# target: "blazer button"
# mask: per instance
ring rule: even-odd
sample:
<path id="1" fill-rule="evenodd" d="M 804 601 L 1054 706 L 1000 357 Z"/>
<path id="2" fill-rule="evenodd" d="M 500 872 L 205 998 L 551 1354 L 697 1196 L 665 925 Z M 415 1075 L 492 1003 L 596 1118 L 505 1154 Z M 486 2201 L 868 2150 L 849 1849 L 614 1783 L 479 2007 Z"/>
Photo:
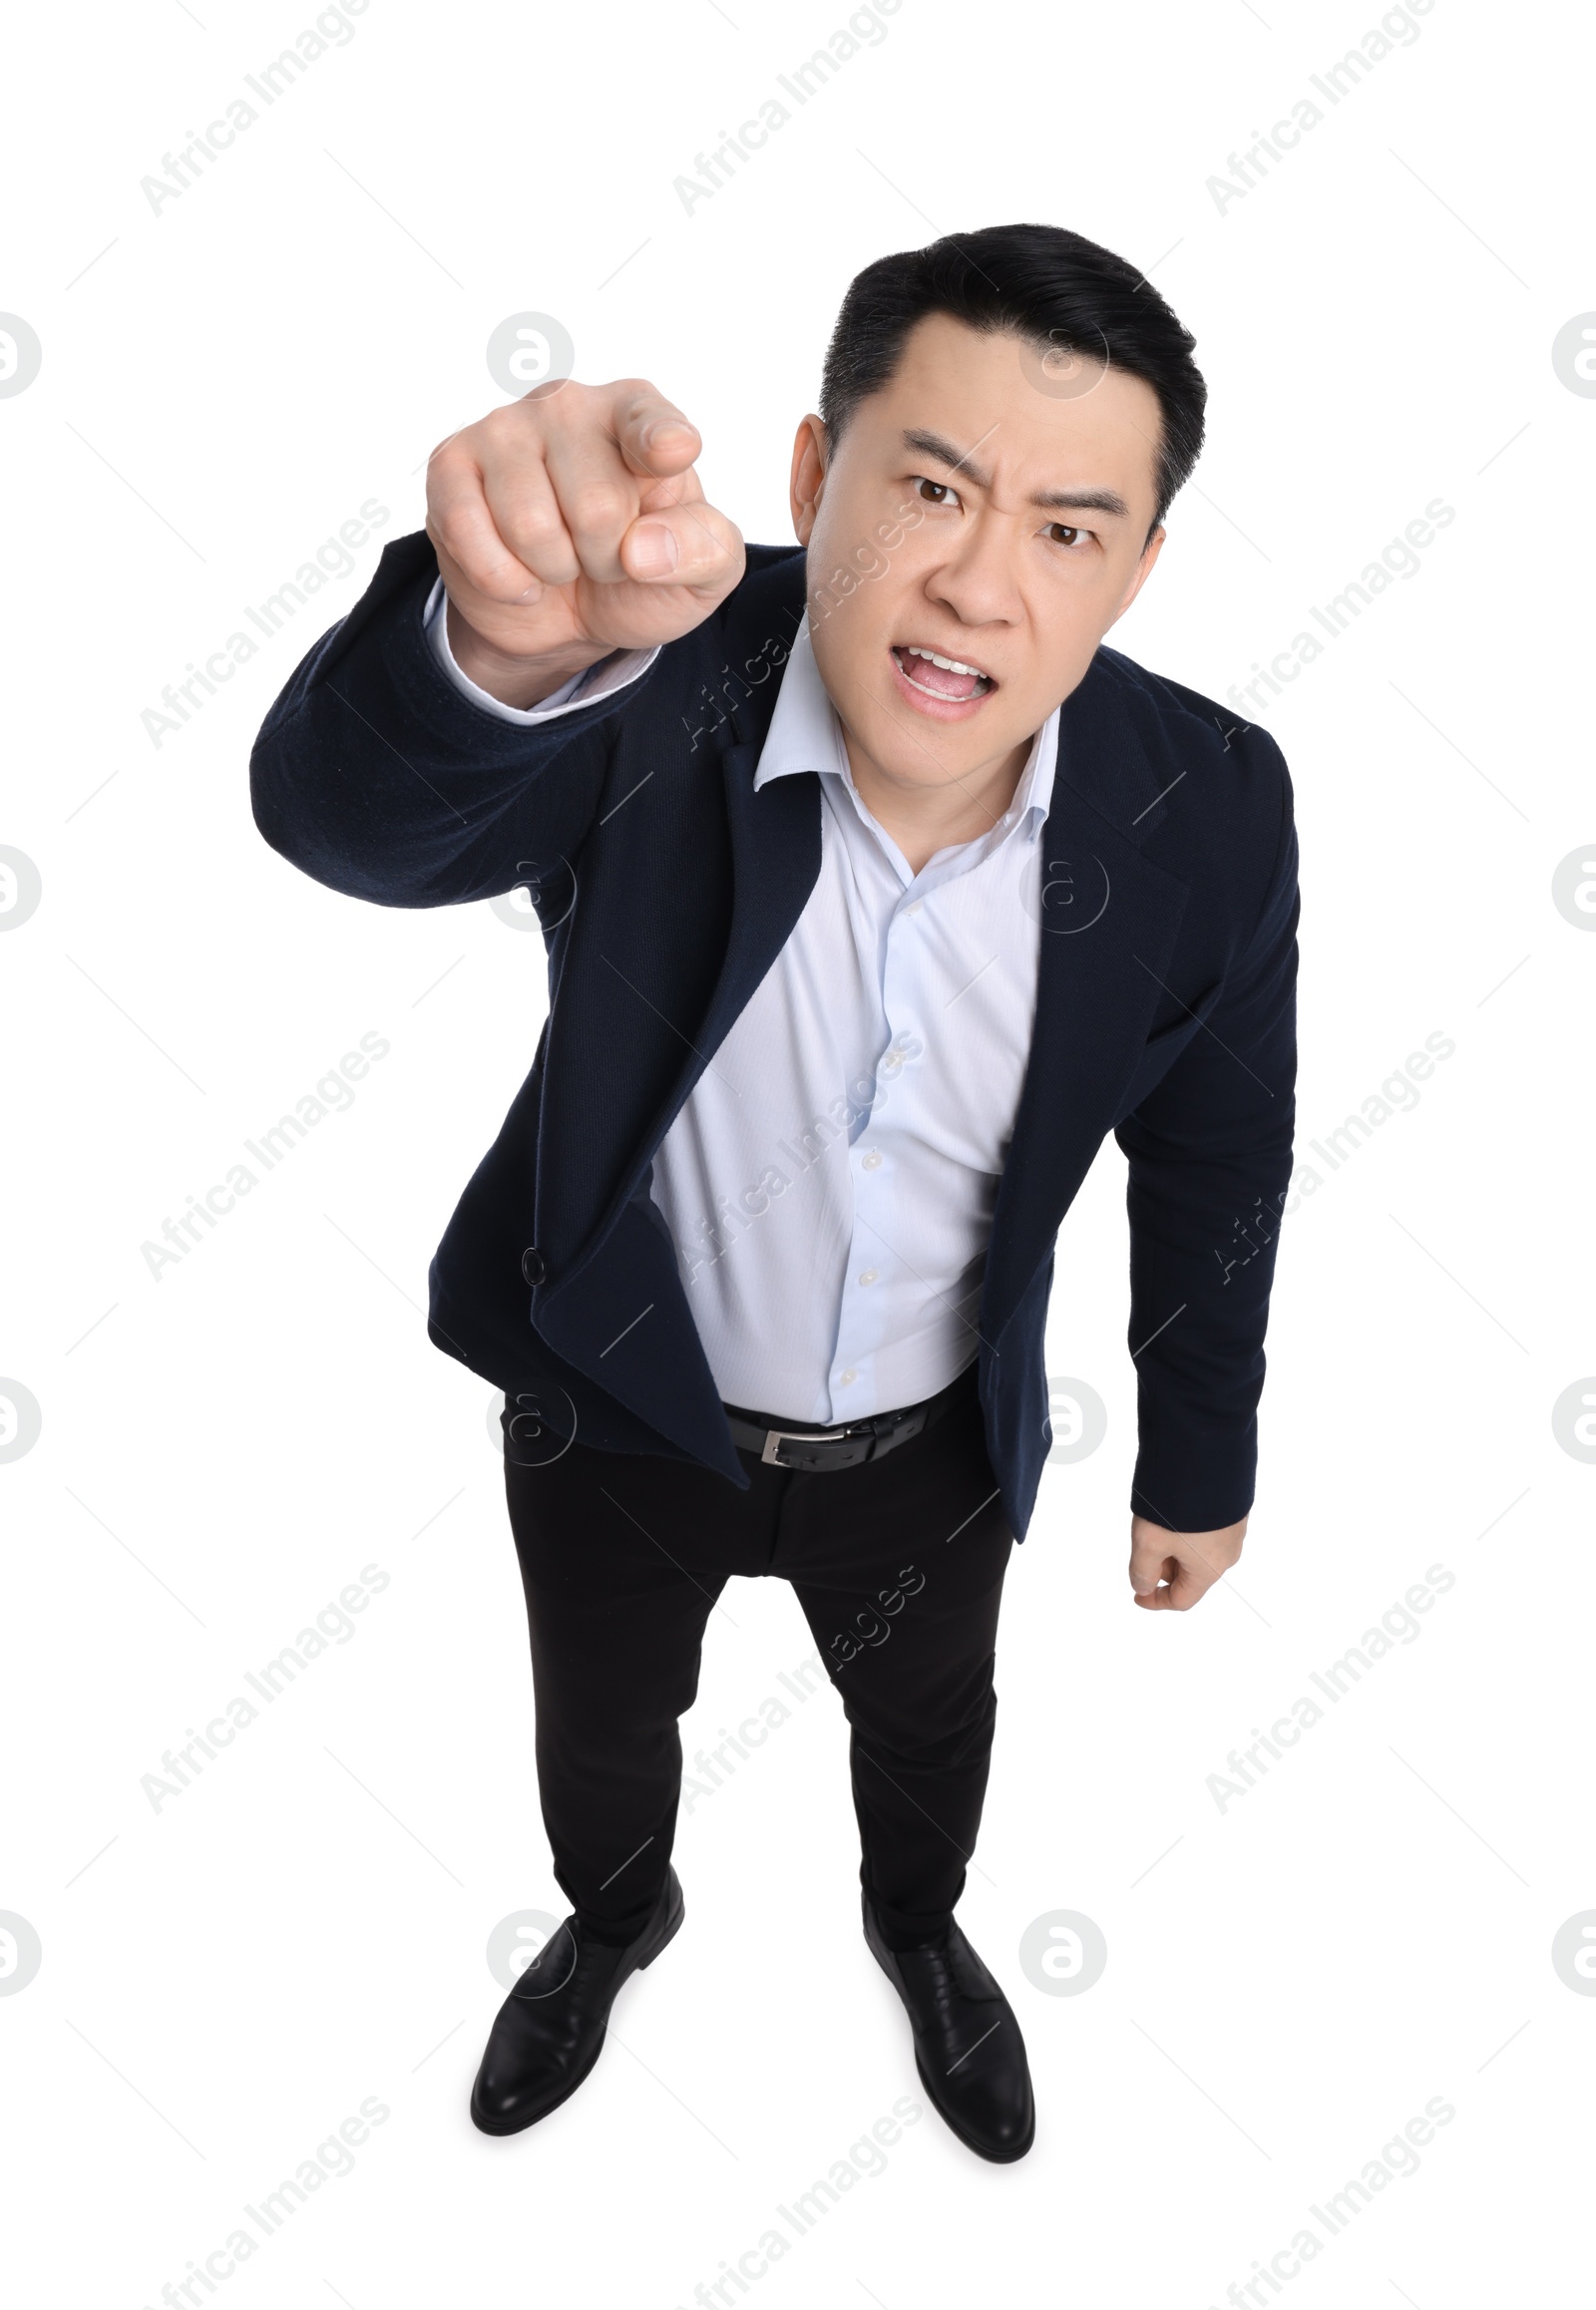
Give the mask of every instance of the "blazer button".
<path id="1" fill-rule="evenodd" d="M 547 1261 L 539 1249 L 534 1246 L 528 1248 L 524 1253 L 521 1265 L 524 1279 L 530 1286 L 537 1287 L 546 1281 L 548 1272 Z"/>

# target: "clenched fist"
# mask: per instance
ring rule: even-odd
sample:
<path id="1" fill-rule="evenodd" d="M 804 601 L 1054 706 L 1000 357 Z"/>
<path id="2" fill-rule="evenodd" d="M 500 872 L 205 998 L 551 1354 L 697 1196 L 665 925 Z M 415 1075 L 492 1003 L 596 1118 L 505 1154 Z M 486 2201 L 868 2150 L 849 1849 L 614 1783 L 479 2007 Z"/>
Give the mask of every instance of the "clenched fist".
<path id="1" fill-rule="evenodd" d="M 700 623 L 740 579 L 744 565 L 743 540 L 732 522 L 708 505 L 693 467 L 702 442 L 692 424 L 646 380 L 628 379 L 591 388 L 572 380 L 540 388 L 446 440 L 428 462 L 428 529 L 449 596 L 449 638 L 456 660 L 471 679 L 507 704 L 530 707 L 575 673 L 620 647 L 648 647 L 676 638 Z"/>
<path id="2" fill-rule="evenodd" d="M 1134 1603 L 1143 1609 L 1188 1611 L 1239 1558 L 1249 1521 L 1246 1515 L 1230 1526 L 1201 1532 L 1174 1532 L 1138 1515 L 1133 1515 L 1130 1572 Z"/>

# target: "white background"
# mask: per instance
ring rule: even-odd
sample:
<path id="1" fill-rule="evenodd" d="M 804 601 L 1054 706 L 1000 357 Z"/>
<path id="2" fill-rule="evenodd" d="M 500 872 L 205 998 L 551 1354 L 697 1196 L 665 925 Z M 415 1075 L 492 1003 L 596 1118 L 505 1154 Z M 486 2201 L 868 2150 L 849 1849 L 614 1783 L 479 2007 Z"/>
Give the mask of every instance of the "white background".
<path id="1" fill-rule="evenodd" d="M 0 2152 L 17 2301 L 152 2307 L 372 2095 L 390 2118 L 216 2292 L 230 2305 L 686 2304 L 916 2084 L 904 2016 L 861 1942 L 842 1715 L 822 1692 L 678 1831 L 688 1921 L 663 1963 L 626 1989 L 595 2077 L 556 2118 L 509 2142 L 473 2130 L 466 2095 L 501 1990 L 483 1952 L 509 1912 L 562 1909 L 536 1810 L 525 1621 L 483 1383 L 429 1347 L 421 1315 L 431 1249 L 530 1061 L 545 1004 L 541 946 L 482 907 L 414 913 L 359 906 L 289 869 L 252 827 L 245 769 L 254 729 L 305 647 L 358 596 L 382 540 L 419 527 L 430 448 L 500 399 L 483 348 L 508 313 L 558 315 L 587 378 L 648 374 L 700 424 L 706 488 L 752 539 L 784 540 L 787 451 L 848 278 L 880 252 L 995 221 L 1066 222 L 1144 265 L 1198 338 L 1212 432 L 1154 579 L 1113 640 L 1143 663 L 1223 700 L 1437 496 L 1456 519 L 1289 691 L 1259 706 L 1294 770 L 1303 849 L 1301 1154 L 1437 1031 L 1456 1051 L 1284 1225 L 1254 1521 L 1238 1571 L 1189 1618 L 1135 1613 L 1125 1583 L 1134 1378 L 1125 1344 L 1123 1166 L 1110 1142 L 1062 1233 L 1048 1358 L 1109 1406 L 1097 1453 L 1049 1472 L 1007 1590 L 993 1790 L 962 1921 L 1009 1989 L 1031 2048 L 1040 2125 L 1028 2160 L 984 2166 L 928 2115 L 752 2288 L 769 2306 L 1066 2300 L 1157 2310 L 1219 2304 L 1437 2096 L 1456 2116 L 1283 2290 L 1294 2303 L 1438 2309 L 1584 2298 L 1593 2006 L 1552 1969 L 1553 1932 L 1596 1902 L 1587 1767 L 1591 1467 L 1557 1445 L 1550 1407 L 1596 1365 L 1587 1176 L 1591 940 L 1553 907 L 1553 870 L 1594 834 L 1580 664 L 1595 406 L 1553 373 L 1553 336 L 1596 301 L 1588 238 L 1588 58 L 1572 17 L 1440 0 L 1264 182 L 1220 210 L 1206 182 L 1382 18 L 1374 0 L 1057 12 L 905 0 L 886 31 L 690 216 L 671 183 L 849 17 L 836 5 L 675 4 L 565 11 L 381 0 L 195 185 L 154 213 L 140 182 L 315 17 L 306 5 L 142 4 L 33 13 L 14 30 L 1 304 L 39 332 L 42 372 L 0 407 L 11 644 L 0 833 L 43 877 L 39 910 L 0 943 L 10 1112 L 0 1368 L 43 1407 L 39 1442 L 2 1466 L 7 1808 L 0 1899 L 41 1937 L 38 1978 L 0 2003 Z M 157 1282 L 140 1249 L 371 1029 L 392 1044 L 356 1096 Z M 140 718 L 370 498 L 390 515 L 358 563 L 158 748 Z M 369 1562 L 390 1575 L 355 1630 L 159 1812 L 140 1784 Z M 734 1583 L 713 1625 L 687 1751 L 747 1715 L 811 1649 L 786 1588 Z M 1456 1584 L 1268 1776 L 1221 1811 L 1207 1781 L 1436 1562 Z M 1084 1995 L 1042 1996 L 1017 1964 L 1022 1930 L 1057 1908 L 1098 1923 L 1108 1969 Z"/>

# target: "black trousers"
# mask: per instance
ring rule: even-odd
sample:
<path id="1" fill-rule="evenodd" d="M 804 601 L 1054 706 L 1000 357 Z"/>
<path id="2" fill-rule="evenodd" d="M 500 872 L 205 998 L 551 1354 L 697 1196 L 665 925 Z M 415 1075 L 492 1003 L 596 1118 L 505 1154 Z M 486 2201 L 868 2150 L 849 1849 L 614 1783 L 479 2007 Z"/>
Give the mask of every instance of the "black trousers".
<path id="1" fill-rule="evenodd" d="M 805 1473 L 765 1464 L 745 1450 L 748 1492 L 698 1465 L 661 1457 L 542 1443 L 523 1461 L 508 1433 L 505 1472 L 509 1511 L 525 1589 L 534 1669 L 538 1789 L 558 1881 L 583 1924 L 598 1939 L 628 1940 L 646 1919 L 663 1884 L 673 1839 L 683 1762 L 676 1720 L 695 1702 L 704 1627 L 729 1576 L 785 1578 L 792 1585 L 850 1725 L 852 1791 L 862 1844 L 861 1880 L 894 1947 L 937 1935 L 959 1900 L 980 1824 L 995 1726 L 994 1654 L 1001 1586 L 1013 1540 L 997 1495 L 972 1369 L 954 1384 L 955 1407 L 882 1458 L 854 1468 Z"/>

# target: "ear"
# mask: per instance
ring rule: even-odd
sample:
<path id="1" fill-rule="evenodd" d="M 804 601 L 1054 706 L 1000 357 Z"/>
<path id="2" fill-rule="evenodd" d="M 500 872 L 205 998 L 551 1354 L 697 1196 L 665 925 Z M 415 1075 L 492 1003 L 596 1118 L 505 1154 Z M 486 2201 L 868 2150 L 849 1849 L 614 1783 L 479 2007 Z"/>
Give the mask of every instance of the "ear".
<path id="1" fill-rule="evenodd" d="M 1109 622 L 1110 627 L 1124 615 L 1136 597 L 1156 563 L 1167 535 L 1165 528 L 1161 524 L 1153 532 L 1147 542 L 1128 586 Z"/>
<path id="2" fill-rule="evenodd" d="M 818 513 L 825 482 L 827 447 L 827 428 L 817 415 L 809 414 L 801 420 L 795 437 L 790 478 L 790 505 L 795 534 L 801 546 L 808 547 Z"/>

